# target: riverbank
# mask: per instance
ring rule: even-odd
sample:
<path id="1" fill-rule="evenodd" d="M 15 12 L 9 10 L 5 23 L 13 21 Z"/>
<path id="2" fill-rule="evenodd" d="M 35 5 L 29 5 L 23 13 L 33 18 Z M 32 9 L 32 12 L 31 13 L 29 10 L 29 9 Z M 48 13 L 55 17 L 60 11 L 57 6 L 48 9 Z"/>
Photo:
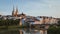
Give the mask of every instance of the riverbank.
<path id="1" fill-rule="evenodd" d="M 19 28 L 25 28 L 25 26 L 13 25 L 11 26 L 0 26 L 0 29 L 11 29 L 14 28 L 12 29 Z"/>
<path id="2" fill-rule="evenodd" d="M 17 28 L 21 26 L 17 26 L 13 25 L 14 26 L 0 26 L 0 29 L 8 29 L 6 28 L 10 29 L 13 28 Z"/>

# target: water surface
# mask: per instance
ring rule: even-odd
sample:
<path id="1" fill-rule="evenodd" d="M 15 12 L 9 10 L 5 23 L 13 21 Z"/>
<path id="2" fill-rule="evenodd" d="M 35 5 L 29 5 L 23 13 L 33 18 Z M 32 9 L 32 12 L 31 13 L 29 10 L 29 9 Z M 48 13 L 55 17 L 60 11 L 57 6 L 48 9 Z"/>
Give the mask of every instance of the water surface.
<path id="1" fill-rule="evenodd" d="M 20 29 L 5 29 L 0 31 L 0 34 L 40 34 L 40 30 L 36 29 L 31 29 L 27 28 L 23 29 L 24 28 Z"/>

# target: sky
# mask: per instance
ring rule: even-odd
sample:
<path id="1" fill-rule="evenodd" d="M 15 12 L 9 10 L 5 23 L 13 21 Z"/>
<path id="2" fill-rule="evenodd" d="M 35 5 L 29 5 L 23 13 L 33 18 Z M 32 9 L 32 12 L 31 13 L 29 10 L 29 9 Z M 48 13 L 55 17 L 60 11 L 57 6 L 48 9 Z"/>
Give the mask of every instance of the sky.
<path id="1" fill-rule="evenodd" d="M 49 16 L 56 17 L 60 18 L 60 0 L 0 0 L 0 14 L 5 15 L 11 15 L 12 13 L 13 7 L 13 5 L 15 9 L 17 5 L 19 12 L 19 13 L 23 13 L 22 12 L 28 15 L 35 16 Z"/>

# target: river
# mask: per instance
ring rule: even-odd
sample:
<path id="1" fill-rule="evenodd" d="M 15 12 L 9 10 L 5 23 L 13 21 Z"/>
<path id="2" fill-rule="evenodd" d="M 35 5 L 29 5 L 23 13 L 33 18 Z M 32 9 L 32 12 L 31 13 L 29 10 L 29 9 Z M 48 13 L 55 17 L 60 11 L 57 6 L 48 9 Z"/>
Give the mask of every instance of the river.
<path id="1" fill-rule="evenodd" d="M 44 34 L 40 32 L 42 32 L 42 30 L 36 29 L 31 29 L 27 28 L 23 29 L 25 28 L 20 29 L 16 28 L 18 29 L 8 29 L 0 30 L 0 34 Z"/>

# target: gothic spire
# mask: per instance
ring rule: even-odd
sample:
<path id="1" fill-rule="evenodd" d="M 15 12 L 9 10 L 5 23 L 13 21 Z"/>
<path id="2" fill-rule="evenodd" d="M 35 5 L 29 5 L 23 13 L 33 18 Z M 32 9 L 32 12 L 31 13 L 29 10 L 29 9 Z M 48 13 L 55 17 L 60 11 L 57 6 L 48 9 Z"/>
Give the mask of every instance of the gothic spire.
<path id="1" fill-rule="evenodd" d="M 18 7 L 16 5 L 16 12 L 18 12 Z"/>
<path id="2" fill-rule="evenodd" d="M 14 4 L 13 6 L 12 17 L 14 14 Z"/>
<path id="3" fill-rule="evenodd" d="M 18 14 L 18 7 L 16 5 L 16 9 L 15 13 L 16 17 Z"/>

